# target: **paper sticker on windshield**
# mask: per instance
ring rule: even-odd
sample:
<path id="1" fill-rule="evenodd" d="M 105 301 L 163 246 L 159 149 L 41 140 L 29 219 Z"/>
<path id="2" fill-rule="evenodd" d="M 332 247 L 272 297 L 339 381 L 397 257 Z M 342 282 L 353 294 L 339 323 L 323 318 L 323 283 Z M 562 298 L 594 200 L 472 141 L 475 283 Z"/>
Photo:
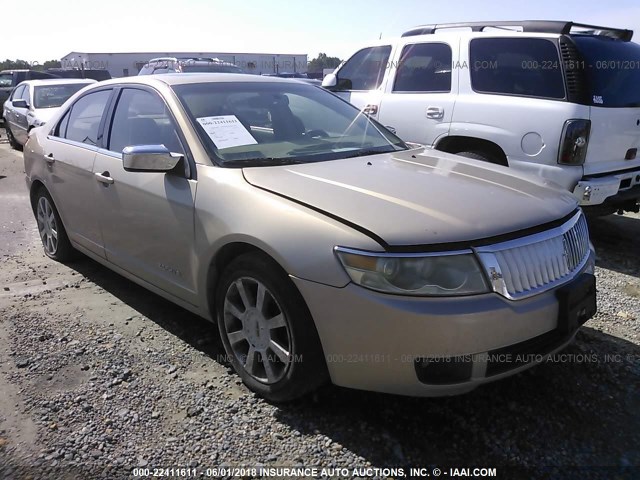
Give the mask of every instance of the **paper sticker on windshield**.
<path id="1" fill-rule="evenodd" d="M 235 115 L 224 115 L 222 116 L 200 117 L 197 120 L 218 149 L 222 149 L 239 146 L 257 144 L 256 140 Z"/>
<path id="2" fill-rule="evenodd" d="M 593 103 L 596 104 L 604 104 L 603 96 L 595 95 L 593 97 Z"/>

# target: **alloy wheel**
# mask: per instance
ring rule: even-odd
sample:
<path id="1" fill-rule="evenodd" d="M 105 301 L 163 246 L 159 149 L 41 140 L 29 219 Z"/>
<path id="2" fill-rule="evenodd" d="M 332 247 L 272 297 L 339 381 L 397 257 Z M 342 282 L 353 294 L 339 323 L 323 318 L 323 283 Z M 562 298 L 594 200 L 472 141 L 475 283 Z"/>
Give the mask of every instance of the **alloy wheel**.
<path id="1" fill-rule="evenodd" d="M 37 221 L 39 233 L 46 252 L 50 255 L 55 255 L 58 247 L 58 227 L 53 209 L 49 201 L 45 196 L 41 196 L 38 200 L 37 209 Z"/>
<path id="2" fill-rule="evenodd" d="M 247 373 L 262 383 L 273 384 L 284 378 L 290 366 L 292 357 L 292 337 L 288 320 L 274 296 L 264 284 L 254 278 L 240 277 L 230 284 L 224 299 L 223 316 L 225 332 L 234 355 Z"/>

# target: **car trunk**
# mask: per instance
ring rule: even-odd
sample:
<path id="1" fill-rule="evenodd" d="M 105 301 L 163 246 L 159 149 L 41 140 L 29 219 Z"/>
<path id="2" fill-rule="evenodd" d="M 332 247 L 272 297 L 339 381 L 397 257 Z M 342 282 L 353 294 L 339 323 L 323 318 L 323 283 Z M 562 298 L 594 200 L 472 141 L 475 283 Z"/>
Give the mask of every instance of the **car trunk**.
<path id="1" fill-rule="evenodd" d="M 585 36 L 575 35 L 573 40 L 581 55 L 581 66 L 587 94 L 584 99 L 590 106 L 591 132 L 583 171 L 586 176 L 640 167 L 640 155 L 635 159 L 632 149 L 640 148 L 640 45 L 631 42 L 600 36 Z"/>

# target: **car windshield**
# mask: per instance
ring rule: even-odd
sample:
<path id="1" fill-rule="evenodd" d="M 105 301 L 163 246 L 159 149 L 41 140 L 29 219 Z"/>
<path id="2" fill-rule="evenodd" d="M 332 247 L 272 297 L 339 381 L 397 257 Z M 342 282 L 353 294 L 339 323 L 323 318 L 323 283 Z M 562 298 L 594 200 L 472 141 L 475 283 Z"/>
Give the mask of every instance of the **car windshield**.
<path id="1" fill-rule="evenodd" d="M 235 65 L 231 65 L 219 64 L 211 63 L 213 64 L 201 65 L 185 65 L 181 67 L 182 71 L 185 73 L 214 73 L 218 72 L 229 73 L 243 73 L 241 69 Z"/>
<path id="2" fill-rule="evenodd" d="M 12 74 L 8 73 L 4 74 L 0 74 L 0 87 L 10 87 L 12 84 Z"/>
<path id="3" fill-rule="evenodd" d="M 204 144 L 220 165 L 227 166 L 263 166 L 331 160 L 403 150 L 409 148 L 401 140 L 387 130 L 371 121 L 356 108 L 332 94 L 320 88 L 299 82 L 211 82 L 178 85 L 173 88 L 191 118 Z"/>
<path id="4" fill-rule="evenodd" d="M 640 45 L 633 42 L 625 42 L 613 39 L 594 36 L 574 36 L 574 40 L 585 60 L 584 65 L 591 92 L 592 105 L 607 107 L 640 107 Z"/>
<path id="5" fill-rule="evenodd" d="M 78 91 L 90 83 L 73 83 L 75 84 L 36 86 L 34 88 L 34 108 L 52 108 L 61 106 L 65 101 Z"/>

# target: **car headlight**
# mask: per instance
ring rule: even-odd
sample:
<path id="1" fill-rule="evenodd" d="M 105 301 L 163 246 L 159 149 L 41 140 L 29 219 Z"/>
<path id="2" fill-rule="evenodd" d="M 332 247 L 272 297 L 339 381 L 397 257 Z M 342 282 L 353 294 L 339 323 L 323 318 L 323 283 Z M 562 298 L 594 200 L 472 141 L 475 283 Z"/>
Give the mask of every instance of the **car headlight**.
<path id="1" fill-rule="evenodd" d="M 387 293 L 418 296 L 453 296 L 486 293 L 490 291 L 486 278 L 475 256 L 470 252 L 458 252 L 437 254 L 409 255 L 366 252 L 336 246 L 335 252 L 346 271 L 354 283 L 373 290 Z"/>

